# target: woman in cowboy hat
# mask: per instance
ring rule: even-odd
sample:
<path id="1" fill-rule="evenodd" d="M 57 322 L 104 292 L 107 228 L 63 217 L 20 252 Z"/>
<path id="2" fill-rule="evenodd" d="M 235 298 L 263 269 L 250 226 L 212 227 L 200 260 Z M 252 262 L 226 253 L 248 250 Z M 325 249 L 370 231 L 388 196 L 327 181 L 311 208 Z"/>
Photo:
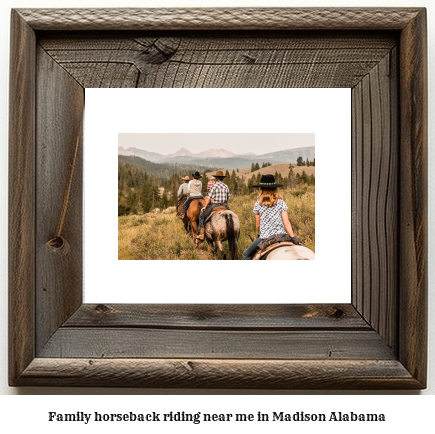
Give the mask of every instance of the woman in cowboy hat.
<path id="1" fill-rule="evenodd" d="M 196 171 L 195 174 L 192 174 L 193 179 L 189 182 L 188 187 L 188 194 L 189 196 L 183 205 L 182 212 L 178 217 L 181 219 L 183 219 L 190 203 L 193 199 L 203 198 L 202 191 L 201 193 L 202 187 L 202 183 L 200 180 L 202 177 L 198 171 Z"/>
<path id="2" fill-rule="evenodd" d="M 257 202 L 255 203 L 253 211 L 255 215 L 258 238 L 243 252 L 243 260 L 251 260 L 254 256 L 258 248 L 258 244 L 264 239 L 271 237 L 273 235 L 284 234 L 288 233 L 291 237 L 295 237 L 288 216 L 287 211 L 288 207 L 282 199 L 278 189 L 283 184 L 277 184 L 273 175 L 269 174 L 262 176 L 258 185 L 252 187 L 259 187 L 259 193 Z"/>
<path id="3" fill-rule="evenodd" d="M 213 176 L 215 177 L 216 181 L 211 187 L 205 199 L 205 204 L 201 211 L 199 219 L 199 229 L 196 239 L 203 241 L 204 239 L 204 220 L 210 215 L 212 210 L 217 207 L 225 207 L 229 210 L 228 203 L 228 199 L 230 198 L 230 194 L 228 186 L 221 181 L 226 177 L 222 170 L 218 170 Z"/>

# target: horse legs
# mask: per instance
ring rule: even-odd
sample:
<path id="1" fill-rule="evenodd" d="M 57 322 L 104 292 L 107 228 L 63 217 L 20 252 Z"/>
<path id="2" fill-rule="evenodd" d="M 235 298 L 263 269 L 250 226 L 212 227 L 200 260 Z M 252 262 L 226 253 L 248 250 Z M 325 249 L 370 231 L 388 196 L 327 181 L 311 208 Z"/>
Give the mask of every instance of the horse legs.
<path id="1" fill-rule="evenodd" d="M 189 234 L 190 233 L 189 222 L 186 217 L 183 220 L 184 227 L 187 234 Z"/>
<path id="2" fill-rule="evenodd" d="M 211 248 L 213 255 L 213 259 L 216 260 L 216 247 L 213 242 L 213 240 L 207 238 L 207 240 L 208 244 L 212 247 Z"/>
<path id="3" fill-rule="evenodd" d="M 198 240 L 196 239 L 196 235 L 198 230 L 198 226 L 196 222 L 197 221 L 190 221 L 190 224 L 192 233 L 192 237 L 194 241 L 195 244 L 198 244 Z"/>
<path id="4" fill-rule="evenodd" d="M 216 245 L 218 249 L 221 254 L 222 258 L 222 260 L 226 260 L 226 254 L 221 241 L 216 241 Z"/>

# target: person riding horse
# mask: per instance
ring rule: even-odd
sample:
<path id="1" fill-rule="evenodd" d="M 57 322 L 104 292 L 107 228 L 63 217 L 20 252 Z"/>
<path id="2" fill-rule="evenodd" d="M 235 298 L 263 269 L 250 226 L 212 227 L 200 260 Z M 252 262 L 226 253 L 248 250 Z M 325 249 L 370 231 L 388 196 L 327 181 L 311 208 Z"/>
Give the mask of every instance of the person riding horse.
<path id="1" fill-rule="evenodd" d="M 189 176 L 186 175 L 183 179 L 182 177 L 183 182 L 180 186 L 178 191 L 177 194 L 177 211 L 181 200 L 184 196 L 188 195 L 188 185 L 190 180 Z"/>
<path id="2" fill-rule="evenodd" d="M 214 175 L 211 175 L 211 179 L 207 184 L 207 191 L 206 196 L 208 193 L 208 192 L 213 185 L 214 185 L 216 181 Z"/>
<path id="3" fill-rule="evenodd" d="M 284 186 L 281 184 L 276 184 L 274 175 L 268 174 L 261 177 L 259 185 L 253 185 L 253 187 L 259 187 L 259 192 L 258 199 L 254 206 L 253 211 L 256 218 L 256 226 L 258 234 L 258 238 L 253 241 L 243 253 L 243 260 L 252 260 L 258 249 L 260 242 L 274 235 L 284 234 L 288 233 L 291 237 L 295 237 L 288 216 L 287 211 L 288 207 L 283 200 L 278 188 Z"/>
<path id="4" fill-rule="evenodd" d="M 201 191 L 202 189 L 202 183 L 200 180 L 202 177 L 198 171 L 196 171 L 195 174 L 192 174 L 193 179 L 189 182 L 188 187 L 188 194 L 189 196 L 183 205 L 182 211 L 178 218 L 183 219 L 191 201 L 200 198 L 204 198 Z"/>
<path id="5" fill-rule="evenodd" d="M 205 236 L 204 231 L 204 223 L 205 219 L 209 216 L 214 208 L 219 207 L 224 207 L 229 209 L 228 205 L 228 201 L 230 197 L 229 189 L 227 185 L 223 183 L 223 179 L 226 177 L 222 170 L 218 170 L 214 176 L 216 181 L 211 187 L 205 199 L 205 206 L 201 209 L 201 213 L 199 219 L 199 230 L 196 239 L 203 241 Z"/>

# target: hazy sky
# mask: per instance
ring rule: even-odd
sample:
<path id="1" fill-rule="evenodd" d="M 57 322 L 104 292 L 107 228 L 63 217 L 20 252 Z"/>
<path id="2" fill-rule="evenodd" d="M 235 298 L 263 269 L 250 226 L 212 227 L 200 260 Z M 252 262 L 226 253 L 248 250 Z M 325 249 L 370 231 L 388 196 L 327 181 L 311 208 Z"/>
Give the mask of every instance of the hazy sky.
<path id="1" fill-rule="evenodd" d="M 258 133 L 230 133 L 226 134 L 220 133 L 199 134 L 169 133 L 156 134 L 152 133 L 118 133 L 118 146 L 125 148 L 133 147 L 152 152 L 156 152 L 165 155 L 173 153 L 183 147 L 193 153 L 197 153 L 211 149 L 220 149 L 222 148 L 237 154 L 252 152 L 259 155 L 272 152 L 302 147 L 315 146 L 315 133 L 264 134 Z"/>

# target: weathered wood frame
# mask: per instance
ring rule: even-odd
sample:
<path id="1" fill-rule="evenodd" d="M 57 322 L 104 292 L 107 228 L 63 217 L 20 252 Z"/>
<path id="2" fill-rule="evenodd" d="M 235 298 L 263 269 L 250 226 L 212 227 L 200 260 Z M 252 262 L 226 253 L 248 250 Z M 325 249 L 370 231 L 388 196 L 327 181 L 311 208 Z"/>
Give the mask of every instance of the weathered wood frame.
<path id="1" fill-rule="evenodd" d="M 30 385 L 144 387 L 180 387 L 297 389 L 426 388 L 427 318 L 427 129 L 426 9 L 390 9 L 314 8 L 310 9 L 151 9 L 103 10 L 24 9 L 12 11 L 10 95 L 9 306 L 9 381 L 12 386 Z M 74 182 L 64 234 L 72 246 L 68 256 L 48 251 L 43 245 L 53 234 L 59 212 L 77 133 L 81 127 L 84 104 L 84 89 L 72 72 L 41 44 L 41 38 L 55 38 L 69 32 L 71 38 L 90 32 L 100 36 L 110 31 L 118 36 L 148 31 L 201 37 L 202 32 L 241 31 L 295 35 L 292 31 L 328 32 L 337 36 L 349 32 L 363 35 L 382 34 L 397 40 L 386 61 L 374 66 L 352 89 L 353 145 L 352 199 L 354 209 L 352 225 L 352 303 L 348 305 L 82 305 L 81 165 Z"/>

